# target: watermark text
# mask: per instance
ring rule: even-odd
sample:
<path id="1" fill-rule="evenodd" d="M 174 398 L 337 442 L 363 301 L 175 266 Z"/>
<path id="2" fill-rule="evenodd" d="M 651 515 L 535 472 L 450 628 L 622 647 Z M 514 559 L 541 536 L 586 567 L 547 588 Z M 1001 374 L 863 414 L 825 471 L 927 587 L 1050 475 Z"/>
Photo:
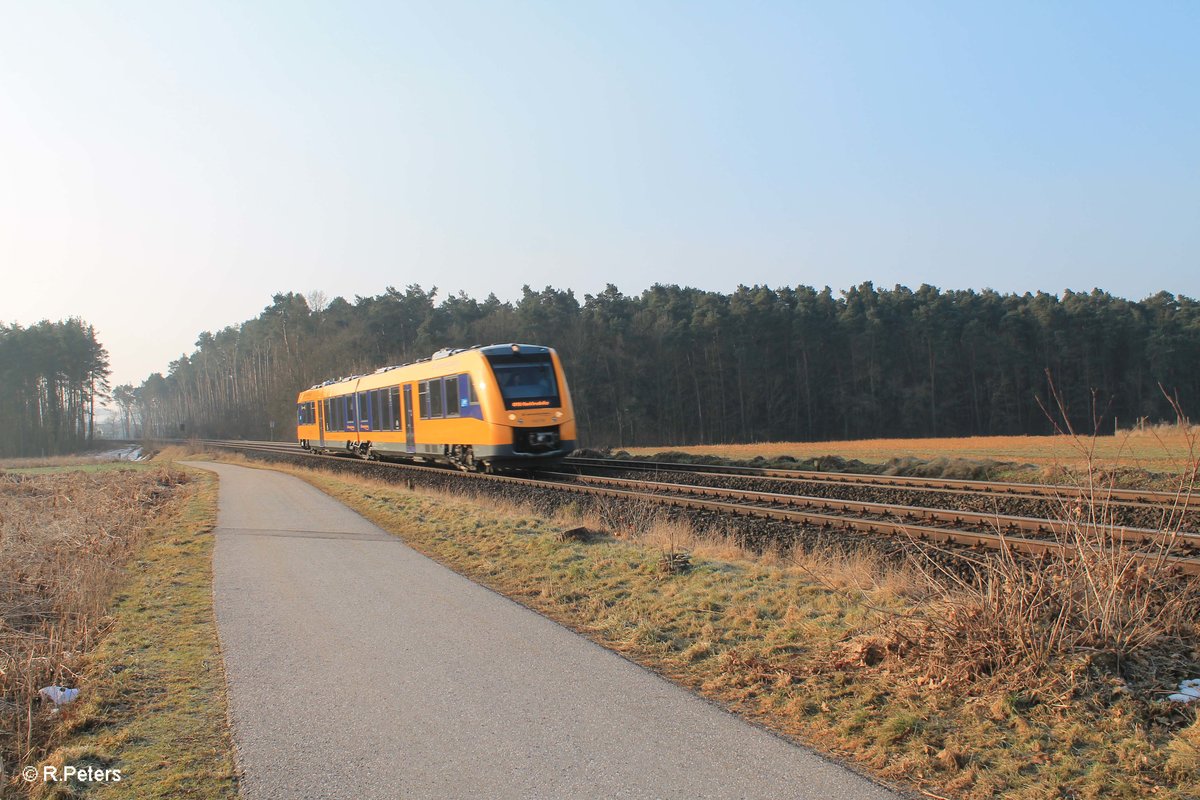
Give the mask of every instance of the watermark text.
<path id="1" fill-rule="evenodd" d="M 22 776 L 26 782 L 32 783 L 40 780 L 45 783 L 52 783 L 73 781 L 83 783 L 119 783 L 122 779 L 121 770 L 116 768 L 102 768 L 94 766 L 78 766 L 69 764 L 61 767 L 52 765 L 43 765 L 40 769 L 35 766 L 29 766 L 23 769 Z"/>

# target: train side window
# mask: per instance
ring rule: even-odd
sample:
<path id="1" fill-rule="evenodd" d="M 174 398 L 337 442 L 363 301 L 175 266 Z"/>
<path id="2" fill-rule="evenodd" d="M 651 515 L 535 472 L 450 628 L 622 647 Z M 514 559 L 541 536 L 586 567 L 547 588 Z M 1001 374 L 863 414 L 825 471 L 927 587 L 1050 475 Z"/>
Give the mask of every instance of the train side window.
<path id="1" fill-rule="evenodd" d="M 469 374 L 464 374 L 461 378 L 466 381 L 468 388 L 468 400 L 470 405 L 479 405 L 479 400 L 474 382 Z"/>
<path id="2" fill-rule="evenodd" d="M 383 392 L 379 390 L 371 390 L 371 397 L 372 414 L 371 423 L 371 429 L 375 431 L 385 430 L 383 409 L 386 399 Z"/>
<path id="3" fill-rule="evenodd" d="M 458 417 L 460 413 L 459 388 L 459 379 L 457 375 L 449 377 L 443 379 L 445 399 L 445 415 L 448 417 Z"/>
<path id="4" fill-rule="evenodd" d="M 368 392 L 361 392 L 357 394 L 358 403 L 357 401 L 358 411 L 357 419 L 359 429 L 362 430 L 364 426 L 369 426 L 370 420 L 370 397 Z"/>
<path id="5" fill-rule="evenodd" d="M 330 415 L 330 404 L 328 398 L 322 400 L 324 423 L 324 429 L 327 431 L 331 430 Z"/>
<path id="6" fill-rule="evenodd" d="M 398 386 L 389 388 L 390 424 L 392 430 L 400 430 L 401 407 L 399 394 L 400 390 Z"/>
<path id="7" fill-rule="evenodd" d="M 430 419 L 429 381 L 422 381 L 419 385 L 419 415 L 421 419 Z"/>
<path id="8" fill-rule="evenodd" d="M 429 396 L 430 414 L 430 418 L 439 418 L 444 416 L 444 398 L 441 379 L 430 380 L 428 391 Z"/>

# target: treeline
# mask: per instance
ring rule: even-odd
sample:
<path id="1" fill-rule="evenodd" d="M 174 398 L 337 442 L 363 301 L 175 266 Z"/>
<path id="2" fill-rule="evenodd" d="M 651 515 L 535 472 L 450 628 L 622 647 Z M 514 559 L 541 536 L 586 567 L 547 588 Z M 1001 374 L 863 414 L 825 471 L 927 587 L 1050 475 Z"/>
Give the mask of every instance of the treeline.
<path id="1" fill-rule="evenodd" d="M 76 318 L 58 322 L 43 321 L 30 327 L 0 325 L 0 456 L 46 456 L 75 451 L 93 438 L 96 400 L 103 398 L 108 388 L 109 365 L 107 352 L 97 340 L 93 327 Z"/>
<path id="2" fill-rule="evenodd" d="M 1114 421 L 1176 420 L 1164 391 L 1178 397 L 1189 416 L 1200 407 L 1200 308 L 1194 300 L 1164 292 L 1134 303 L 1103 292 L 1023 295 L 901 287 L 882 291 L 868 283 L 840 293 L 810 288 L 739 287 L 732 295 L 674 286 L 655 286 L 634 297 L 612 287 L 579 301 L 570 290 L 525 290 L 519 302 L 479 301 L 461 294 L 436 302 L 436 293 L 417 286 L 353 300 L 280 293 L 258 318 L 214 334 L 202 333 L 194 353 L 171 364 L 168 376 L 154 374 L 138 389 L 124 387 L 153 434 L 292 438 L 296 391 L 320 381 L 423 358 L 440 348 L 513 341 L 548 344 L 559 349 L 568 372 L 585 443 L 593 446 L 855 438 L 1049 433 L 1053 429 L 1041 405 L 1050 405 L 1051 378 L 1078 429 L 1111 431 Z"/>

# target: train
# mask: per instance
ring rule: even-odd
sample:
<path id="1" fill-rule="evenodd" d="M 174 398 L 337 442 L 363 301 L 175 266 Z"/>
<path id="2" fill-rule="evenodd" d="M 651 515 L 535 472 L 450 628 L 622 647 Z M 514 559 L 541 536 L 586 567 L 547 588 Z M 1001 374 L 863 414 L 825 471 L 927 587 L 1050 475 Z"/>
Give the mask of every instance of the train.
<path id="1" fill-rule="evenodd" d="M 576 422 L 569 390 L 559 356 L 553 348 L 532 344 L 510 343 L 436 351 L 432 356 L 403 365 L 383 367 L 368 374 L 330 380 L 300 392 L 297 398 L 297 441 L 303 449 L 318 453 L 344 452 L 364 458 L 446 463 L 467 471 L 491 472 L 500 469 L 536 467 L 556 463 L 576 448 Z"/>

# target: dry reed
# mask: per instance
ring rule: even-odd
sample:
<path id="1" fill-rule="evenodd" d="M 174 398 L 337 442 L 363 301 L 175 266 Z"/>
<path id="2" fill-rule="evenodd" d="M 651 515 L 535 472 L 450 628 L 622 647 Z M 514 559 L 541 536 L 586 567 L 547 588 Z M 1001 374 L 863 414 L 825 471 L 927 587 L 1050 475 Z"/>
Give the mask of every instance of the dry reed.
<path id="1" fill-rule="evenodd" d="M 39 689 L 49 685 L 74 686 L 84 657 L 105 633 L 108 608 L 150 520 L 187 476 L 182 472 L 164 469 L 87 472 L 59 472 L 32 476 L 0 472 L 0 760 L 11 768 L 29 763 L 45 750 L 55 716 L 39 699 Z"/>
<path id="2" fill-rule="evenodd" d="M 956 569 L 934 555 L 917 559 L 933 600 L 917 620 L 905 620 L 902 637 L 923 643 L 929 669 L 944 680 L 993 682 L 1033 697 L 1065 699 L 1091 678 L 1136 678 L 1137 672 L 1158 673 L 1154 661 L 1175 660 L 1179 654 L 1197 650 L 1200 591 L 1196 581 L 1176 574 L 1170 564 L 1171 557 L 1184 554 L 1183 508 L 1195 505 L 1196 478 L 1200 471 L 1197 430 L 1182 423 L 1175 428 L 1185 438 L 1186 452 L 1175 466 L 1175 501 L 1162 511 L 1156 543 L 1135 545 L 1123 540 L 1112 495 L 1117 471 L 1099 460 L 1095 438 L 1077 436 L 1062 413 L 1062 434 L 1072 440 L 1084 469 L 1073 472 L 1077 484 L 1057 500 L 1060 528 L 1054 539 L 1059 548 L 1038 560 L 1003 546 L 997 553 L 960 558 Z"/>

